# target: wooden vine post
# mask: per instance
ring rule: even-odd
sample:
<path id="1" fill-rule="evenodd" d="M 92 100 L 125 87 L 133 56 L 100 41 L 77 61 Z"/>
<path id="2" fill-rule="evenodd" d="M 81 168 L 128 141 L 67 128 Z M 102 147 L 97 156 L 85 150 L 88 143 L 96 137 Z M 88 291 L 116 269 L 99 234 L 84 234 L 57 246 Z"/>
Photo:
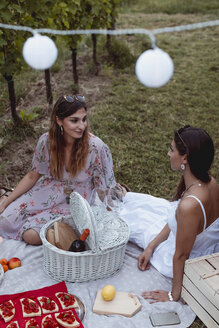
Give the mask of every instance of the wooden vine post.
<path id="1" fill-rule="evenodd" d="M 47 102 L 51 105 L 53 102 L 53 98 L 51 86 L 50 75 L 50 71 L 51 70 L 47 69 L 45 71 L 45 82 L 46 86 Z"/>

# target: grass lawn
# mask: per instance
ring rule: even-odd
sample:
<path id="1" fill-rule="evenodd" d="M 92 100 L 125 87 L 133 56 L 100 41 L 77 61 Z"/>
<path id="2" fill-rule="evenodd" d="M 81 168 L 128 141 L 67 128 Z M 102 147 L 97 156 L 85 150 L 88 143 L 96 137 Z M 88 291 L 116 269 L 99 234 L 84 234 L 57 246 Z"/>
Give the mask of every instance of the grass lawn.
<path id="1" fill-rule="evenodd" d="M 219 137 L 218 120 L 219 116 L 218 103 L 218 69 L 219 55 L 217 45 L 218 27 L 157 35 L 157 46 L 169 53 L 173 60 L 175 67 L 174 75 L 168 84 L 159 89 L 149 89 L 140 84 L 136 77 L 134 64 L 124 70 L 111 71 L 112 87 L 104 91 L 104 96 L 100 104 L 96 105 L 91 118 L 92 129 L 109 144 L 113 155 L 117 180 L 127 183 L 133 191 L 145 192 L 164 197 L 170 197 L 175 189 L 179 177 L 178 173 L 173 173 L 170 168 L 168 159 L 166 155 L 171 141 L 173 129 L 178 128 L 186 124 L 197 126 L 206 129 L 215 141 L 216 153 L 212 174 L 218 177 L 219 169 L 218 153 Z M 133 4 L 133 10 L 130 2 L 128 8 L 123 9 L 116 28 L 154 28 L 179 25 L 216 19 L 213 14 L 205 14 L 201 13 L 189 14 L 176 13 L 172 14 L 147 12 L 142 10 L 143 4 L 148 1 L 138 1 L 141 11 L 137 11 L 137 4 Z M 134 56 L 138 56 L 150 46 L 148 36 L 135 36 L 117 37 L 121 42 L 126 42 Z M 156 4 L 160 1 L 152 1 Z"/>
<path id="2" fill-rule="evenodd" d="M 218 126 L 219 116 L 219 73 L 219 59 L 218 44 L 219 26 L 208 28 L 156 35 L 156 42 L 157 46 L 167 52 L 173 60 L 175 68 L 173 77 L 166 86 L 156 89 L 149 89 L 140 84 L 135 74 L 135 61 L 142 52 L 150 48 L 150 42 L 148 37 L 144 35 L 131 35 L 115 37 L 119 42 L 124 43 L 134 58 L 133 63 L 122 69 L 117 68 L 113 64 L 108 62 L 102 46 L 103 37 L 98 37 L 98 57 L 102 74 L 107 82 L 101 89 L 99 98 L 93 102 L 95 95 L 91 93 L 87 96 L 90 109 L 90 122 L 91 130 L 108 144 L 112 152 L 116 177 L 117 181 L 126 183 L 133 191 L 146 193 L 170 199 L 174 195 L 179 177 L 179 173 L 171 171 L 167 154 L 173 135 L 173 130 L 188 124 L 204 128 L 213 138 L 216 150 L 215 159 L 211 174 L 216 177 L 219 183 L 219 130 Z M 123 5 L 121 13 L 117 22 L 116 28 L 139 28 L 152 29 L 173 26 L 218 19 L 219 6 L 217 1 L 193 0 L 129 0 Z M 18 100 L 23 98 L 31 79 L 39 79 L 40 74 L 33 72 L 33 75 L 17 76 L 15 81 L 25 81 L 20 83 L 16 90 Z M 7 92 L 7 86 L 0 80 L 2 87 L 0 93 L 0 112 L 8 105 Z M 80 74 L 89 75 L 89 63 L 80 68 Z M 190 327 L 195 328 L 203 327 L 201 322 L 198 318 Z M 63 86 L 69 89 L 69 81 L 63 80 Z M 0 142 L 5 130 L 0 128 Z M 91 56 L 91 50 L 88 50 L 88 56 Z M 83 92 L 83 88 L 79 88 L 79 92 Z M 56 95 L 56 90 L 54 85 L 54 95 Z M 88 36 L 84 43 L 88 42 Z"/>

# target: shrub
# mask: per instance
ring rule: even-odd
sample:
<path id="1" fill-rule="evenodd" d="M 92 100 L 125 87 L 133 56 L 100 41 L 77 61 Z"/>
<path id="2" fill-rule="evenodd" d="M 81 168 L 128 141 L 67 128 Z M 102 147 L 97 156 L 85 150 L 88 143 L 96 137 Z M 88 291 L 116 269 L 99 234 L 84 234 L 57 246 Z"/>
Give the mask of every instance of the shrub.
<path id="1" fill-rule="evenodd" d="M 114 38 L 112 38 L 110 43 L 109 50 L 108 49 L 109 53 L 110 58 L 109 58 L 113 63 L 116 68 L 123 69 L 129 66 L 135 62 L 135 58 L 131 53 L 129 47 L 123 42 Z"/>

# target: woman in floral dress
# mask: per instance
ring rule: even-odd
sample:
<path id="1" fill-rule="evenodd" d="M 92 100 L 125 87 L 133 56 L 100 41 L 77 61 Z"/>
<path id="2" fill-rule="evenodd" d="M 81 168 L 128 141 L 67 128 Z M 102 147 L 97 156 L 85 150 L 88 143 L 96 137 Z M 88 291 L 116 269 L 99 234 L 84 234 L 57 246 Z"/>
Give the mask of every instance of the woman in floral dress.
<path id="1" fill-rule="evenodd" d="M 61 96 L 54 106 L 51 118 L 50 130 L 39 138 L 33 158 L 32 163 L 32 168 L 18 184 L 14 190 L 0 205 L 0 235 L 4 238 L 10 239 L 23 240 L 29 244 L 36 245 L 42 244 L 39 236 L 39 232 L 42 226 L 49 221 L 61 215 L 66 215 L 70 214 L 69 196 L 72 191 L 79 192 L 90 204 L 94 201 L 97 191 L 100 196 L 105 194 L 108 188 L 114 187 L 116 183 L 114 177 L 112 157 L 108 146 L 99 138 L 88 132 L 87 119 L 87 110 L 84 97 L 80 96 Z"/>

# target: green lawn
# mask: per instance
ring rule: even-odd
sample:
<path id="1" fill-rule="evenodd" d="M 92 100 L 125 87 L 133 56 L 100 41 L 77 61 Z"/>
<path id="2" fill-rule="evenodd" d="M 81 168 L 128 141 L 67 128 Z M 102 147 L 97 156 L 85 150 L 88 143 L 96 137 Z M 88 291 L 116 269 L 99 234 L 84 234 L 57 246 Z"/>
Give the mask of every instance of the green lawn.
<path id="1" fill-rule="evenodd" d="M 96 106 L 91 118 L 92 127 L 95 133 L 101 136 L 110 146 L 113 155 L 117 179 L 128 184 L 132 190 L 145 192 L 164 197 L 170 197 L 175 189 L 179 175 L 172 172 L 169 167 L 168 159 L 166 155 L 171 141 L 173 129 L 178 128 L 186 124 L 202 127 L 208 131 L 214 140 L 216 149 L 219 144 L 219 137 L 218 120 L 219 116 L 218 103 L 218 69 L 219 55 L 217 45 L 218 27 L 193 30 L 157 35 L 157 45 L 172 57 L 175 67 L 174 75 L 168 84 L 159 89 L 149 89 L 139 83 L 135 74 L 135 64 L 123 70 L 114 70 L 112 74 L 112 88 L 105 90 L 101 103 Z M 147 28 L 151 29 L 159 27 L 172 26 L 216 19 L 213 14 L 184 14 L 178 13 L 170 15 L 159 13 L 149 13 L 142 11 L 143 3 L 147 5 L 148 1 L 138 1 L 141 12 L 137 11 L 137 7 L 135 3 L 133 12 L 130 1 L 128 10 L 124 9 L 117 24 L 117 28 Z M 135 35 L 118 37 L 122 42 L 126 42 L 133 54 L 137 57 L 151 45 L 147 36 Z M 217 150 L 213 169 L 212 174 L 218 176 L 219 169 L 218 152 Z M 157 11 L 156 2 L 159 6 L 160 1 L 153 1 Z M 181 1 L 171 1 L 175 3 Z"/>

